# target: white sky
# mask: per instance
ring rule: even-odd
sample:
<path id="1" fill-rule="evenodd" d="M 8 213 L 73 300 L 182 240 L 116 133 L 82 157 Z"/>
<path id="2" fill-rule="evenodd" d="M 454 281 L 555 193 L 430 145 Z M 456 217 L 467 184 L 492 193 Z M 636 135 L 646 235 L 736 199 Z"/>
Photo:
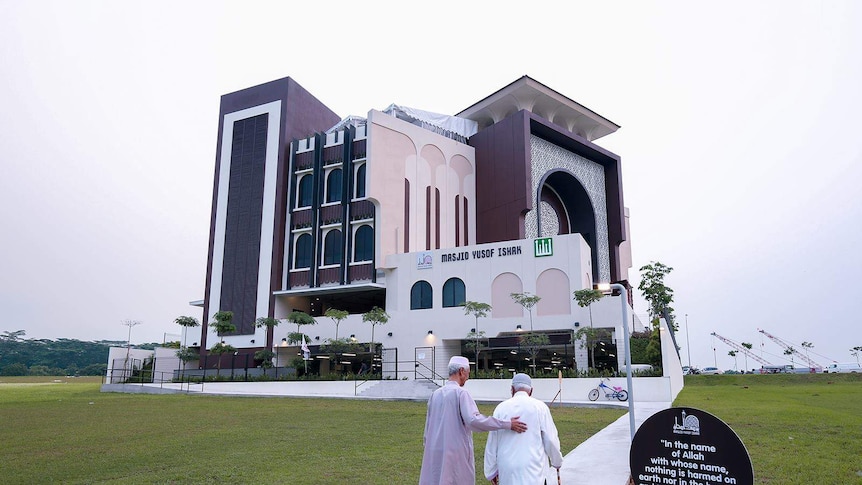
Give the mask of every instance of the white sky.
<path id="1" fill-rule="evenodd" d="M 305 8 L 290 2 L 40 2 L 0 0 L 0 307 L 4 312 L 0 331 L 26 330 L 26 338 L 127 339 L 123 318 L 143 321 L 132 332 L 132 343 L 161 341 L 165 333 L 179 334 L 174 317 L 201 313 L 187 303 L 203 297 L 220 95 L 289 75 L 342 117 L 395 103 L 451 115 L 526 74 L 623 126 L 597 143 L 622 156 L 625 202 L 630 209 L 634 265 L 630 280 L 637 287 L 640 266 L 656 260 L 675 268 L 665 282 L 674 289 L 683 363 L 687 363 L 686 313 L 693 364 L 733 368 L 730 348 L 710 336 L 712 331 L 738 342 L 763 343 L 767 359 L 783 363 L 782 349 L 757 333 L 759 327 L 792 343 L 812 342 L 820 363 L 854 360 L 848 349 L 862 344 L 858 306 L 862 295 L 860 246 L 862 147 L 858 118 L 862 110 L 862 3 L 850 1 L 608 2 L 437 2 L 422 11 L 405 2 L 309 2 Z M 636 313 L 647 311 L 638 294 Z"/>

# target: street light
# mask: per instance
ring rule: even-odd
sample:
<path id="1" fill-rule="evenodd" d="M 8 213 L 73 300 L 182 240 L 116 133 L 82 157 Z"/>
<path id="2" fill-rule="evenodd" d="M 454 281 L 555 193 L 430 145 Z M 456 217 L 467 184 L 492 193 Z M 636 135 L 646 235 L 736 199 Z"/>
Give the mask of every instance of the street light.
<path id="1" fill-rule="evenodd" d="M 129 327 L 127 342 L 127 353 L 124 366 L 124 373 L 129 369 L 130 345 L 130 341 L 131 331 L 132 327 L 136 326 L 142 323 L 141 321 L 126 319 L 121 324 Z M 131 377 L 131 372 L 129 372 L 129 377 Z"/>
<path id="2" fill-rule="evenodd" d="M 690 369 L 691 367 L 690 346 L 689 336 L 688 321 L 688 316 L 689 315 L 685 314 L 686 330 L 687 343 L 688 361 L 688 365 Z"/>
<path id="3" fill-rule="evenodd" d="M 634 405 L 632 378 L 631 361 L 630 338 L 628 324 L 628 302 L 627 291 L 624 285 L 617 283 L 609 284 L 605 283 L 596 285 L 598 290 L 605 292 L 616 290 L 620 292 L 622 316 L 622 322 L 624 337 L 624 343 L 628 400 L 630 431 L 631 440 L 633 440 L 636 428 L 635 426 Z"/>

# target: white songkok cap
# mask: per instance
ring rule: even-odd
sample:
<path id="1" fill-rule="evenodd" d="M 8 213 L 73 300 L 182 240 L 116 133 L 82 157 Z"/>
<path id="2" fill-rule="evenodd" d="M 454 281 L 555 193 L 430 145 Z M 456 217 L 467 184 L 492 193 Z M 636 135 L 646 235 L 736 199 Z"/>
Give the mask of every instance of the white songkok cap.
<path id="1" fill-rule="evenodd" d="M 462 356 L 452 356 L 449 362 L 449 366 L 457 365 L 463 368 L 469 369 L 469 363 L 468 359 Z"/>
<path id="2" fill-rule="evenodd" d="M 518 373 L 513 376 L 512 382 L 512 386 L 517 388 L 520 385 L 525 385 L 532 388 L 531 379 L 527 374 L 522 373 Z"/>

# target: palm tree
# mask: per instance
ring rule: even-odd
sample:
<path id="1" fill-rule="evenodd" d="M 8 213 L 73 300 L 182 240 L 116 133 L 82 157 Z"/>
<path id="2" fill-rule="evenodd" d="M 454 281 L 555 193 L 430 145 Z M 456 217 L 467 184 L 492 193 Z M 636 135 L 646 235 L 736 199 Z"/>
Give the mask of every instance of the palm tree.
<path id="1" fill-rule="evenodd" d="M 732 350 L 728 352 L 728 355 L 734 358 L 734 362 L 735 362 L 734 367 L 735 371 L 738 367 L 737 364 L 737 360 L 736 355 L 737 357 L 737 352 L 738 351 Z"/>
<path id="2" fill-rule="evenodd" d="M 374 328 L 378 325 L 382 325 L 387 323 L 390 317 L 384 310 L 376 306 L 375 306 L 368 312 L 362 315 L 363 322 L 371 323 L 372 327 L 372 335 L 371 342 L 369 346 L 369 352 L 373 352 L 374 338 Z"/>
<path id="3" fill-rule="evenodd" d="M 511 293 L 510 296 L 514 301 L 520 305 L 529 312 L 530 320 L 530 331 L 533 332 L 532 309 L 541 299 L 539 296 L 530 294 L 529 292 L 525 292 L 521 293 Z"/>
<path id="4" fill-rule="evenodd" d="M 492 308 L 489 304 L 480 302 L 466 301 L 461 305 L 464 306 L 465 314 L 473 315 L 475 320 L 475 327 L 472 333 L 475 338 L 476 371 L 478 372 L 480 345 L 479 340 L 484 336 L 485 332 L 479 332 L 478 319 L 480 317 L 486 317 Z"/>
<path id="5" fill-rule="evenodd" d="M 324 314 L 325 316 L 330 318 L 335 323 L 336 327 L 335 339 L 333 340 L 338 340 L 338 331 L 339 325 L 342 321 L 348 317 L 349 313 L 346 311 L 333 308 L 328 308 Z"/>

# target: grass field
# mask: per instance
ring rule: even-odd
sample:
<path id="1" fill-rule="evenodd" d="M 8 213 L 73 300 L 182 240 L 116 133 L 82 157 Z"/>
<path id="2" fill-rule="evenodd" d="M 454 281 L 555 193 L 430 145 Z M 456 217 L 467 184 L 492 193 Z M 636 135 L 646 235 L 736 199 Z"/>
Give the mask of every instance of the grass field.
<path id="1" fill-rule="evenodd" d="M 421 462 L 426 403 L 317 399 L 120 394 L 99 392 L 99 381 L 80 379 L 43 379 L 42 383 L 0 377 L 0 441 L 6 445 L 0 448 L 0 482 L 5 483 L 124 483 L 383 484 L 417 484 Z M 621 409 L 553 409 L 564 450 L 570 450 L 624 413 Z M 481 472 L 486 433 L 476 433 L 477 471 Z M 482 413 L 491 414 L 494 406 L 479 406 Z"/>
<path id="2" fill-rule="evenodd" d="M 729 425 L 743 441 L 751 457 L 756 484 L 787 485 L 862 484 L 862 374 L 781 374 L 777 375 L 754 375 L 686 376 L 685 387 L 673 405 L 698 408 L 717 416 Z"/>
<path id="3" fill-rule="evenodd" d="M 5 484 L 56 483 L 170 483 L 409 484 L 418 482 L 426 404 L 422 403 L 313 399 L 99 393 L 99 378 L 4 378 L 0 378 L 0 481 Z M 757 484 L 862 484 L 862 375 L 741 375 L 737 376 L 689 376 L 676 404 L 706 410 L 728 423 L 742 439 L 752 457 Z M 624 413 L 616 409 L 552 408 L 565 453 Z M 487 434 L 474 433 L 478 471 Z M 483 413 L 490 414 L 494 406 L 479 406 Z"/>

